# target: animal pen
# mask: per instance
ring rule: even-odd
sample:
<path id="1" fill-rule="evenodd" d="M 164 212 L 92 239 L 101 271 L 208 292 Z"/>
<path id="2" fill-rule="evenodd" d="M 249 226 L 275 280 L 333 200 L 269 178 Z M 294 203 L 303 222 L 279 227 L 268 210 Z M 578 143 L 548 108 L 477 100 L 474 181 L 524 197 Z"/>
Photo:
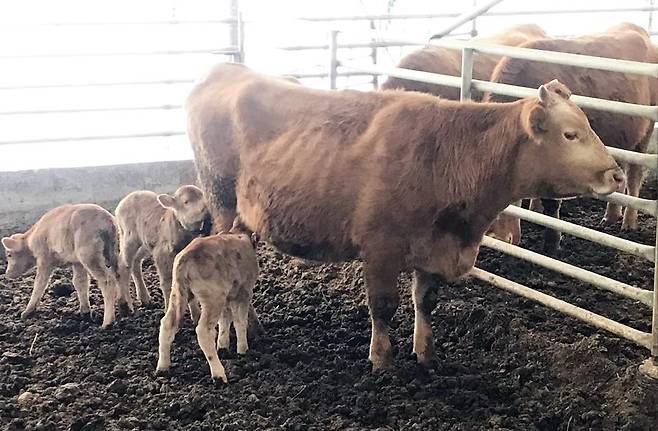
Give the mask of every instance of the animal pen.
<path id="1" fill-rule="evenodd" d="M 295 19 L 308 22 L 326 22 L 359 21 L 372 24 L 382 20 L 407 20 L 437 18 L 455 18 L 454 22 L 438 32 L 429 43 L 462 51 L 462 76 L 458 77 L 377 65 L 378 49 L 390 47 L 423 46 L 423 41 L 395 40 L 382 39 L 364 43 L 340 43 L 339 31 L 330 31 L 328 44 L 286 46 L 279 49 L 290 51 L 327 50 L 328 71 L 320 73 L 294 73 L 297 78 L 327 78 L 329 88 L 336 89 L 338 77 L 373 76 L 373 84 L 377 87 L 377 78 L 382 75 L 459 88 L 462 100 L 469 100 L 471 89 L 515 97 L 535 96 L 536 89 L 527 88 L 472 79 L 473 57 L 479 53 L 497 55 L 542 62 L 648 76 L 658 78 L 658 64 L 652 64 L 572 54 L 493 45 L 469 41 L 442 39 L 443 36 L 477 35 L 475 18 L 484 15 L 489 16 L 570 13 L 585 14 L 605 12 L 648 12 L 650 27 L 653 13 L 658 7 L 653 6 L 630 8 L 565 10 L 488 12 L 490 8 L 502 0 L 492 0 L 464 13 L 314 17 L 300 17 Z M 658 262 L 656 255 L 658 236 L 655 245 L 641 244 L 511 205 L 504 212 L 518 218 L 641 257 L 654 264 L 654 291 L 642 289 L 489 237 L 484 237 L 484 246 L 559 272 L 639 302 L 653 310 L 651 333 L 643 332 L 486 271 L 474 268 L 471 275 L 507 291 L 520 295 L 627 339 L 649 350 L 651 357 L 641 366 L 645 373 L 658 379 Z M 199 22 L 229 25 L 230 46 L 214 50 L 191 50 L 126 53 L 87 53 L 80 56 L 115 55 L 178 55 L 205 52 L 230 56 L 239 63 L 245 60 L 245 21 L 239 11 L 238 1 L 234 0 L 230 2 L 230 12 L 233 18 Z M 658 106 L 646 106 L 574 95 L 571 99 L 580 107 L 643 117 L 658 121 Z M 183 130 L 166 130 L 152 133 L 113 135 L 52 137 L 47 139 L 20 139 L 0 142 L 0 145 L 133 138 L 185 135 Z M 632 197 L 617 192 L 600 199 L 625 206 L 629 206 L 654 217 L 658 216 L 658 201 Z M 25 110 L 0 113 L 4 115 L 105 111 L 158 110 L 182 109 L 182 105 L 167 105 L 66 110 Z M 37 85 L 1 87 L 5 89 L 165 84 L 192 83 L 192 79 L 125 82 L 97 82 L 63 85 Z M 658 170 L 658 155 L 644 154 L 608 147 L 610 152 L 617 161 L 637 164 L 654 171 Z M 373 65 L 340 60 L 344 49 L 370 48 Z M 471 32 L 455 35 L 452 31 L 468 21 L 473 23 Z M 136 23 L 129 24 L 189 24 L 194 22 L 174 21 Z"/>

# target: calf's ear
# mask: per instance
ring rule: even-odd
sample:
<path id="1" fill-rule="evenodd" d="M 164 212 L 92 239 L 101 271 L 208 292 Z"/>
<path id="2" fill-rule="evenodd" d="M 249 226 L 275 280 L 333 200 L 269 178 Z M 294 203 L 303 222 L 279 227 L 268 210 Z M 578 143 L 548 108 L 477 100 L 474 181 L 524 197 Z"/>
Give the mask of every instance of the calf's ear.
<path id="1" fill-rule="evenodd" d="M 157 196 L 157 199 L 161 206 L 165 208 L 174 208 L 176 204 L 176 198 L 167 194 L 161 194 Z"/>
<path id="2" fill-rule="evenodd" d="M 3 237 L 1 241 L 3 246 L 7 250 L 14 250 L 18 248 L 19 244 L 17 240 L 10 237 Z"/>

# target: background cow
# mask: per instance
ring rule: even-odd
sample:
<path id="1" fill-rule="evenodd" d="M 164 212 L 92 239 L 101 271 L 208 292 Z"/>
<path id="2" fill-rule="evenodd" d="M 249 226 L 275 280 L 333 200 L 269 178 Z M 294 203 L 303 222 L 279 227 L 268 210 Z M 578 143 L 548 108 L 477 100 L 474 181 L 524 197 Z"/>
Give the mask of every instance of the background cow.
<path id="1" fill-rule="evenodd" d="M 647 76 L 627 74 L 531 61 L 505 57 L 498 65 L 490 78 L 494 82 L 534 88 L 547 80 L 557 78 L 576 94 L 586 96 L 646 105 L 655 105 L 658 98 L 658 80 Z M 658 62 L 658 54 L 645 30 L 633 24 L 620 24 L 603 33 L 568 39 L 546 39 L 526 43 L 521 47 L 653 63 Z M 640 152 L 646 152 L 655 123 L 649 119 L 593 110 L 585 110 L 594 131 L 598 134 L 605 145 Z M 627 176 L 626 192 L 632 196 L 638 196 L 642 181 L 643 169 L 640 165 L 624 165 Z M 544 245 L 547 252 L 555 252 L 559 246 L 560 234 L 547 228 Z M 621 217 L 621 206 L 608 204 L 603 220 L 604 224 L 615 224 Z M 625 211 L 621 229 L 637 229 L 637 211 L 629 207 Z M 559 217 L 559 202 L 543 199 L 544 214 Z M 508 97 L 490 94 L 485 99 L 489 101 L 508 101 L 513 99 Z M 578 135 L 570 137 L 573 142 L 578 140 Z"/>

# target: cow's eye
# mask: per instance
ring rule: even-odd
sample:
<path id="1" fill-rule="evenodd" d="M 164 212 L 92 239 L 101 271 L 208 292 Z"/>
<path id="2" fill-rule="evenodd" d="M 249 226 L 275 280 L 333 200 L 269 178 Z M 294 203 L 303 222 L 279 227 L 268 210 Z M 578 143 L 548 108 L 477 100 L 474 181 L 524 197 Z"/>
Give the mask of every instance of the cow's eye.
<path id="1" fill-rule="evenodd" d="M 576 139 L 578 135 L 577 134 L 576 132 L 566 132 L 565 131 L 564 136 L 566 139 L 571 141 Z"/>
<path id="2" fill-rule="evenodd" d="M 185 204 L 183 205 L 188 205 L 189 201 L 187 200 L 186 199 L 183 203 Z"/>

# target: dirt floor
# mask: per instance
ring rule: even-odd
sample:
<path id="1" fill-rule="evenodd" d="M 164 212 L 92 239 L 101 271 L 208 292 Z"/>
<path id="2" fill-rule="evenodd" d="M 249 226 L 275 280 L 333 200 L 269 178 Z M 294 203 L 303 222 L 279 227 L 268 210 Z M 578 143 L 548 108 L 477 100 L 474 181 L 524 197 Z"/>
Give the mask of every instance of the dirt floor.
<path id="1" fill-rule="evenodd" d="M 28 301 L 33 275 L 14 282 L 0 278 L 0 425 L 9 430 L 98 430 L 113 429 L 262 430 L 266 429 L 495 430 L 658 430 L 658 385 L 643 378 L 637 368 L 649 352 L 626 341 L 473 279 L 445 287 L 433 316 L 439 366 L 427 374 L 417 368 L 410 348 L 413 324 L 408 275 L 401 277 L 403 302 L 394 320 L 393 339 L 397 347 L 396 371 L 388 373 L 371 373 L 367 358 L 370 331 L 360 263 L 312 266 L 264 247 L 260 251 L 261 272 L 254 301 L 268 334 L 252 342 L 249 355 L 221 354 L 231 382 L 228 386 L 213 386 L 189 318 L 176 339 L 172 353 L 173 365 L 169 376 L 154 376 L 161 309 L 140 309 L 134 317 L 122 319 L 107 332 L 76 315 L 77 301 L 71 289 L 69 271 L 58 272 L 35 317 L 23 322 L 17 317 Z M 650 313 L 647 306 L 615 296 L 519 260 L 483 250 L 478 265 L 645 331 L 649 329 Z M 652 288 L 652 263 L 567 236 L 559 258 L 643 288 Z M 604 204 L 588 198 L 564 203 L 563 217 L 597 229 Z M 623 236 L 648 244 L 654 242 L 655 221 L 643 215 L 641 231 Z M 541 229 L 525 224 L 523 246 L 539 250 Z M 150 266 L 146 272 L 153 296 L 161 303 L 154 270 Z M 102 302 L 98 290 L 93 288 L 92 300 L 98 316 Z M 646 196 L 656 199 L 655 189 L 644 191 Z M 604 229 L 616 235 L 618 227 Z"/>

